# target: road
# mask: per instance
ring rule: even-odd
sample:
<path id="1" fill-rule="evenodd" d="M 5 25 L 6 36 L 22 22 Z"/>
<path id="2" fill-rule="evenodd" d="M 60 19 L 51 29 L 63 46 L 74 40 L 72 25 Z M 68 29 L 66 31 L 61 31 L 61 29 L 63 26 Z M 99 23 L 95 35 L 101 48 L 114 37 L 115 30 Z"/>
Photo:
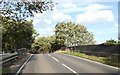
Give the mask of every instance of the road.
<path id="1" fill-rule="evenodd" d="M 30 59 L 22 70 L 21 72 L 22 74 L 29 73 L 55 73 L 53 74 L 58 73 L 67 73 L 65 74 L 69 73 L 69 75 L 71 74 L 78 75 L 82 75 L 86 74 L 87 75 L 91 74 L 93 75 L 94 72 L 94 75 L 98 75 L 96 74 L 103 75 L 101 74 L 108 75 L 119 75 L 117 74 L 112 74 L 114 73 L 118 73 L 118 69 L 114 68 L 104 65 L 92 62 L 79 58 L 69 55 L 63 54 L 53 53 L 51 54 L 36 54 L 31 57 L 31 59 Z M 107 74 L 108 73 L 110 74 Z"/>

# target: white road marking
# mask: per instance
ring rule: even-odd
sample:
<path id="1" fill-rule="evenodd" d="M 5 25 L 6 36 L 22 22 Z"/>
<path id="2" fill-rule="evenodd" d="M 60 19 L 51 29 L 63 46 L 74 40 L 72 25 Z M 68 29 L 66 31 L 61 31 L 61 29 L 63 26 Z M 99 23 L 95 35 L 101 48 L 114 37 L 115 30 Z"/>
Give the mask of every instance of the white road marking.
<path id="1" fill-rule="evenodd" d="M 51 57 L 52 57 L 52 58 L 58 62 L 60 61 L 58 59 L 54 57 L 49 54 L 47 55 Z"/>
<path id="2" fill-rule="evenodd" d="M 62 65 L 74 73 L 78 75 L 80 75 L 78 73 L 66 65 L 64 64 L 62 64 Z"/>
<path id="3" fill-rule="evenodd" d="M 48 56 L 51 56 L 49 53 Z"/>
<path id="4" fill-rule="evenodd" d="M 71 69 L 71 68 L 64 64 L 62 64 L 63 66 L 71 71 L 77 75 L 81 75 L 79 74 L 75 71 Z M 58 59 L 54 57 L 49 54 L 47 55 L 50 56 L 55 60 L 58 62 L 60 61 Z"/>
<path id="5" fill-rule="evenodd" d="M 16 73 L 15 75 L 18 75 L 27 63 L 31 58 L 32 57 L 32 53 L 30 56 L 25 62 L 19 69 Z"/>
<path id="6" fill-rule="evenodd" d="M 52 56 L 52 58 L 58 62 L 59 62 L 59 60 Z"/>
<path id="7" fill-rule="evenodd" d="M 65 55 L 73 57 L 84 60 L 95 63 L 101 65 L 112 68 L 119 70 L 119 68 L 117 67 L 112 66 L 105 64 L 94 61 L 80 57 L 75 56 L 66 54 L 63 55 Z"/>

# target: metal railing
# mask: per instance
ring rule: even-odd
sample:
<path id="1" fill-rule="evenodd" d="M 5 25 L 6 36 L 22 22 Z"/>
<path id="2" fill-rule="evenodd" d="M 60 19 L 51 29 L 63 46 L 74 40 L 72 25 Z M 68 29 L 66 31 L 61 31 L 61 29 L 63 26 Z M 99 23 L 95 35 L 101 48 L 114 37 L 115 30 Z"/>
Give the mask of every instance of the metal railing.
<path id="1" fill-rule="evenodd" d="M 7 53 L 5 54 L 1 54 L 0 57 L 0 61 L 1 61 L 0 65 L 4 66 L 5 65 L 10 63 L 16 59 L 17 57 L 18 59 L 18 53 L 15 53 L 11 54 Z"/>
<path id="2" fill-rule="evenodd" d="M 26 53 L 26 49 L 24 48 L 20 48 L 22 49 L 18 49 L 15 53 L 10 54 L 12 53 L 8 53 L 0 54 L 0 65 L 2 65 L 3 66 L 8 64 L 12 62 L 13 60 L 14 62 L 17 58 L 21 57 L 22 58 Z"/>

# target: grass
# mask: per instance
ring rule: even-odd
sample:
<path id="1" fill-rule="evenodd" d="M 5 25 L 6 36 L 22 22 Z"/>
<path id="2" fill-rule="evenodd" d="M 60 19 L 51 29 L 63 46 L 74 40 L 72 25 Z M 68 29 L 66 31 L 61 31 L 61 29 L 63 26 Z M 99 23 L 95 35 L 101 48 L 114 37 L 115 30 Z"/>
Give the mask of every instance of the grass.
<path id="1" fill-rule="evenodd" d="M 63 51 L 57 51 L 57 53 L 69 54 L 72 55 L 84 58 L 95 61 L 105 64 L 113 66 L 118 67 L 120 68 L 120 63 L 118 61 L 118 57 L 100 57 L 96 56 L 88 55 L 81 53 L 77 52 Z"/>
<path id="2" fill-rule="evenodd" d="M 4 73 L 10 73 L 10 69 L 8 67 L 4 67 L 1 69 L 2 73 L 1 71 L 2 75 Z"/>

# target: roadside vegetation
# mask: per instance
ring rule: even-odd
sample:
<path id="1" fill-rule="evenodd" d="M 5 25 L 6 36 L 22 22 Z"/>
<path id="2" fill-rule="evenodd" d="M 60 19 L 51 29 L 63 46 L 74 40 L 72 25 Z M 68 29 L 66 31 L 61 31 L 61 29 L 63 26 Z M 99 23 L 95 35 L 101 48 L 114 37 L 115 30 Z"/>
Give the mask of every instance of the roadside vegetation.
<path id="1" fill-rule="evenodd" d="M 67 54 L 80 57 L 91 60 L 99 62 L 105 64 L 117 67 L 120 67 L 120 64 L 118 60 L 118 57 L 101 57 L 89 55 L 78 52 L 74 52 L 59 50 L 61 51 L 56 51 L 56 53 L 60 53 Z"/>
<path id="2" fill-rule="evenodd" d="M 35 53 L 44 53 L 48 52 L 50 53 L 55 51 L 61 48 L 62 49 L 64 49 L 69 46 L 81 45 L 88 44 L 95 44 L 94 37 L 92 33 L 88 31 L 86 27 L 82 25 L 71 22 L 60 22 L 62 23 L 57 23 L 55 27 L 55 35 L 47 37 L 40 37 L 34 41 L 34 43 L 32 45 L 32 51 L 30 52 Z"/>
<path id="3" fill-rule="evenodd" d="M 101 44 L 104 45 L 110 46 L 120 44 L 120 41 L 117 41 L 113 39 L 109 39 L 111 40 L 106 40 L 106 42 L 104 43 Z"/>
<path id="4" fill-rule="evenodd" d="M 89 32 L 85 26 L 85 25 L 78 24 L 71 22 L 58 22 L 55 26 L 55 30 L 54 28 L 55 35 L 50 36 L 46 37 L 41 37 L 43 36 L 38 37 L 39 34 L 35 31 L 32 20 L 26 20 L 27 18 L 35 16 L 34 15 L 34 13 L 41 13 L 41 14 L 45 11 L 49 10 L 53 10 L 54 4 L 54 2 L 50 1 L 51 2 L 46 1 L 38 2 L 20 1 L 12 2 L 2 0 L 1 2 L 0 0 L 0 32 L 2 35 L 0 34 L 0 39 L 2 39 L 2 51 L 6 52 L 7 53 L 11 53 L 16 52 L 14 51 L 21 48 L 25 48 L 31 51 L 29 51 L 29 52 L 37 54 L 38 53 L 49 53 L 54 52 L 60 49 L 64 50 L 66 47 L 75 46 L 87 45 L 91 45 L 95 44 L 94 35 L 90 32 Z M 90 56 L 88 55 L 76 52 L 70 52 L 62 51 L 61 53 L 69 54 L 85 58 L 103 63 L 115 66 L 120 66 L 120 64 L 116 63 L 118 62 L 117 57 L 108 57 L 110 58 L 102 57 Z M 112 40 L 108 40 L 102 45 L 111 45 L 120 44 L 120 42 L 118 42 L 114 40 L 110 39 Z"/>
<path id="5" fill-rule="evenodd" d="M 29 50 L 31 49 L 31 46 L 33 42 L 35 39 L 35 38 L 38 34 L 35 30 L 32 23 L 34 21 L 30 20 L 28 22 L 27 18 L 29 17 L 29 18 L 34 16 L 34 13 L 38 13 L 42 14 L 45 11 L 49 10 L 53 10 L 54 4 L 54 2 L 52 1 L 16 1 L 12 2 L 14 1 L 8 1 L 10 0 L 6 1 L 2 0 L 0 2 L 0 40 L 2 40 L 2 51 L 6 52 L 7 53 L 11 53 L 15 52 L 15 50 L 23 48 L 25 48 Z"/>

